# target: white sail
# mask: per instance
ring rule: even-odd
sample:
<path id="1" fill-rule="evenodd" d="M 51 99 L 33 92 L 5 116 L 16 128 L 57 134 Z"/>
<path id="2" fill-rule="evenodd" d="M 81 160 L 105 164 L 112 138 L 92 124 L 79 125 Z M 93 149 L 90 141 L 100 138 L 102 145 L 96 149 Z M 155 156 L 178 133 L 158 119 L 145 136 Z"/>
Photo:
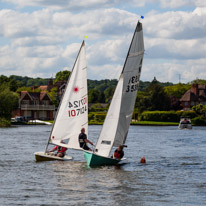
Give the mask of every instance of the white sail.
<path id="1" fill-rule="evenodd" d="M 137 91 L 139 84 L 139 80 L 142 66 L 144 50 L 142 24 L 138 21 L 134 34 L 121 75 L 116 89 L 108 112 L 101 132 L 97 143 L 95 149 L 95 153 L 102 156 L 108 157 L 113 146 L 118 146 L 124 144 L 126 140 L 132 116 L 136 98 Z"/>
<path id="2" fill-rule="evenodd" d="M 78 138 L 81 128 L 84 127 L 87 135 L 88 131 L 88 109 L 87 86 L 87 81 L 86 62 L 85 45 L 83 40 L 83 42 L 76 60 L 71 74 L 69 79 L 61 102 L 58 111 L 52 131 L 50 137 L 49 143 L 55 144 L 69 148 L 80 149 L 79 144 Z M 68 138 L 68 144 L 60 144 L 61 140 L 67 140 Z"/>

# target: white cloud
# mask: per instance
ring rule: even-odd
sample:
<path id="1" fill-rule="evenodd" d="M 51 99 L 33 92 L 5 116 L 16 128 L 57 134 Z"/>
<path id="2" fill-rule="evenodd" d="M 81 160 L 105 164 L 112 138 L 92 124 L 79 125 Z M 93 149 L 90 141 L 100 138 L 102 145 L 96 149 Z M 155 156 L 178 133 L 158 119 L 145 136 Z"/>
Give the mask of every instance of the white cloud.
<path id="1" fill-rule="evenodd" d="M 94 61 L 96 64 L 103 65 L 120 61 L 122 53 L 119 48 L 123 49 L 125 46 L 125 42 L 123 42 L 128 33 L 133 34 L 129 31 L 134 29 L 133 21 L 135 24 L 136 15 L 117 9 L 101 9 L 97 11 L 82 13 L 73 15 L 68 12 L 51 12 L 48 8 L 40 11 L 36 11 L 32 13 L 22 13 L 9 10 L 0 10 L 0 16 L 1 20 L 0 24 L 1 30 L 1 35 L 11 40 L 10 45 L 2 47 L 0 51 L 4 51 L 4 55 L 0 57 L 1 63 L 2 61 L 1 67 L 5 69 L 5 67 L 9 70 L 7 74 L 19 74 L 21 70 L 23 75 L 42 74 L 47 75 L 58 71 L 66 66 L 72 68 L 77 52 L 79 48 L 79 44 L 72 44 L 70 43 L 65 47 L 64 43 L 71 38 L 76 38 L 76 42 L 80 42 L 76 37 L 82 40 L 86 33 L 88 40 L 93 41 L 98 38 L 99 42 L 91 46 L 94 50 L 88 48 L 88 60 L 95 66 Z M 95 51 L 99 52 L 98 59 L 106 61 L 97 63 Z M 120 35 L 119 40 L 111 40 L 112 38 L 116 38 Z M 8 59 L 10 59 L 10 64 L 6 64 Z M 15 67 L 17 71 L 13 71 Z M 8 52 L 5 52 L 5 47 Z"/>
<path id="2" fill-rule="evenodd" d="M 107 7 L 112 6 L 117 2 L 119 1 L 115 0 L 85 0 L 65 0 L 61 1 L 51 0 L 35 0 L 37 1 L 29 0 L 4 0 L 4 2 L 6 2 L 14 4 L 21 8 L 25 7 L 30 6 L 36 7 L 37 6 L 49 8 L 57 10 L 61 9 L 68 10 L 72 10 L 74 11 L 82 9 L 95 8 Z"/>
<path id="3" fill-rule="evenodd" d="M 145 21 L 144 28 L 145 26 L 145 31 L 148 36 L 155 37 L 164 38 L 185 39 L 190 39 L 195 38 L 193 39 L 201 38 L 205 37 L 206 19 L 206 14 L 205 9 L 201 8 L 197 8 L 192 12 L 169 12 L 153 14 L 150 14 Z"/>
<path id="4" fill-rule="evenodd" d="M 164 8 L 178 8 L 186 6 L 190 6 L 190 7 L 194 6 L 201 7 L 206 7 L 206 1 L 202 0 L 158 0 L 160 1 L 160 5 Z"/>
<path id="5" fill-rule="evenodd" d="M 95 79 L 99 80 L 104 79 L 118 79 L 122 70 L 122 65 L 116 65 L 104 64 L 106 65 L 98 66 L 91 66 L 93 67 L 88 66 L 88 79 Z"/>
<path id="6" fill-rule="evenodd" d="M 180 76 L 180 81 L 184 83 L 186 83 L 193 80 L 197 78 L 202 79 L 206 79 L 205 64 L 206 66 L 206 59 L 200 59 L 196 60 L 194 59 L 192 60 L 178 60 L 180 61 L 173 60 L 169 62 L 167 62 L 164 60 L 154 61 L 150 60 L 144 61 L 141 77 L 143 81 L 150 79 L 151 80 L 155 77 L 156 77 L 158 81 L 164 82 L 168 82 L 168 81 L 176 83 L 180 82 L 179 81 L 179 74 Z"/>
<path id="7" fill-rule="evenodd" d="M 124 2 L 125 1 L 109 0 L 100 1 L 96 0 L 83 1 L 78 1 L 79 5 L 74 1 L 55 1 L 41 0 L 35 1 L 7 0 L 7 2 L 15 2 L 20 6 L 45 6 L 45 9 L 38 10 L 33 12 L 21 12 L 21 9 L 16 11 L 12 10 L 0 10 L 0 37 L 6 38 L 10 40 L 0 46 L 0 73 L 9 75 L 14 74 L 20 75 L 50 77 L 52 73 L 55 73 L 64 68 L 68 68 L 71 70 L 82 40 L 86 36 L 88 37 L 86 41 L 86 50 L 88 66 L 88 78 L 93 79 L 118 78 L 123 65 L 135 26 L 137 19 L 137 15 L 128 11 L 115 8 L 107 8 Z M 186 5 L 191 6 L 198 5 L 199 7 L 190 12 L 182 11 L 167 11 L 163 13 L 156 11 L 149 12 L 143 21 L 143 27 L 145 39 L 145 48 L 146 52 L 143 66 L 143 70 L 141 79 L 146 80 L 152 80 L 155 75 L 159 81 L 174 81 L 178 82 L 178 74 L 180 73 L 184 82 L 190 81 L 197 77 L 197 75 L 205 76 L 206 30 L 206 10 L 202 1 L 174 1 L 167 1 L 163 4 L 161 0 L 150 0 L 149 3 L 161 2 L 163 7 L 176 8 Z M 128 3 L 132 5 L 136 2 L 136 6 L 145 6 L 149 2 L 145 0 L 141 1 L 129 0 Z M 80 12 L 76 12 L 76 10 L 84 7 Z M 63 8 L 64 6 L 65 10 L 53 10 Z"/>

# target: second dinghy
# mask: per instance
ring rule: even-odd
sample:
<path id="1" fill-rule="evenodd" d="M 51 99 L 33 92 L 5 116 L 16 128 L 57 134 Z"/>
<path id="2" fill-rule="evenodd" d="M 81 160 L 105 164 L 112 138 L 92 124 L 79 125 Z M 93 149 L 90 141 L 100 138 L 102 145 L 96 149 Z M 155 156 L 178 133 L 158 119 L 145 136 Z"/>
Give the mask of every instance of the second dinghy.
<path id="1" fill-rule="evenodd" d="M 36 161 L 64 160 L 71 160 L 72 157 L 65 155 L 63 158 L 55 156 L 51 153 L 47 151 L 49 144 L 57 145 L 63 147 L 82 150 L 79 145 L 78 138 L 79 133 L 82 127 L 84 127 L 87 134 L 88 130 L 88 101 L 87 94 L 88 96 L 87 87 L 87 79 L 86 64 L 85 45 L 84 41 L 83 41 L 70 76 L 63 96 L 61 100 L 50 136 L 48 142 L 45 152 L 36 152 L 35 157 Z M 66 143 L 62 143 L 63 140 Z"/>

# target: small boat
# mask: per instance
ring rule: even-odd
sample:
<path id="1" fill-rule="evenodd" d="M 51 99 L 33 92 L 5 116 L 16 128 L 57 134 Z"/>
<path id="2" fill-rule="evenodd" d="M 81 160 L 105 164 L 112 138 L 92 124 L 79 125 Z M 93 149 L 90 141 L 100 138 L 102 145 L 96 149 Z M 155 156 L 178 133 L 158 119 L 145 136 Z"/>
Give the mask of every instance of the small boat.
<path id="1" fill-rule="evenodd" d="M 62 158 L 54 155 L 48 151 L 48 146 L 51 144 L 72 149 L 82 150 L 79 145 L 78 137 L 82 127 L 84 127 L 87 134 L 88 130 L 88 114 L 87 81 L 86 62 L 85 45 L 84 41 L 83 41 L 75 62 L 72 71 L 68 80 L 66 88 L 63 96 L 60 103 L 57 113 L 49 138 L 48 142 L 46 146 L 45 152 L 36 152 L 35 157 L 36 161 L 66 160 L 70 160 L 73 158 L 66 155 Z"/>
<path id="2" fill-rule="evenodd" d="M 52 125 L 52 123 L 40 120 L 31 120 L 29 121 L 28 122 L 28 123 L 35 124 L 39 124 L 48 125 Z"/>
<path id="3" fill-rule="evenodd" d="M 49 153 L 41 152 L 37 152 L 33 154 L 35 154 L 35 157 L 37 162 L 48 161 L 58 160 L 63 161 L 67 161 L 72 160 L 72 157 L 67 155 L 66 155 L 63 157 L 58 157 L 53 154 L 55 153 L 47 152 Z"/>
<path id="4" fill-rule="evenodd" d="M 181 129 L 192 129 L 192 126 L 190 118 L 186 117 L 181 117 L 180 122 L 178 128 Z"/>
<path id="5" fill-rule="evenodd" d="M 123 159 L 112 159 L 110 154 L 113 148 L 125 144 L 131 120 L 133 113 L 139 82 L 143 59 L 144 49 L 142 23 L 138 22 L 135 30 L 125 62 L 125 63 L 116 88 L 105 120 L 99 137 L 97 143 L 93 152 L 84 151 L 84 156 L 87 162 L 88 166 L 115 165 L 120 163 Z"/>

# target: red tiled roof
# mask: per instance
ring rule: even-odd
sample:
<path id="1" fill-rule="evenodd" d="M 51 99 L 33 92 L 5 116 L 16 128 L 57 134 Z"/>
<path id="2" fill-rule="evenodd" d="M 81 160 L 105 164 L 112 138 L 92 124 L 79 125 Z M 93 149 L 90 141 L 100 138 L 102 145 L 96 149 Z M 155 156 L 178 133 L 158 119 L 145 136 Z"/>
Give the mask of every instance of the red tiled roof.
<path id="1" fill-rule="evenodd" d="M 41 91 L 42 90 L 48 90 L 48 85 L 43 85 L 39 87 Z"/>

